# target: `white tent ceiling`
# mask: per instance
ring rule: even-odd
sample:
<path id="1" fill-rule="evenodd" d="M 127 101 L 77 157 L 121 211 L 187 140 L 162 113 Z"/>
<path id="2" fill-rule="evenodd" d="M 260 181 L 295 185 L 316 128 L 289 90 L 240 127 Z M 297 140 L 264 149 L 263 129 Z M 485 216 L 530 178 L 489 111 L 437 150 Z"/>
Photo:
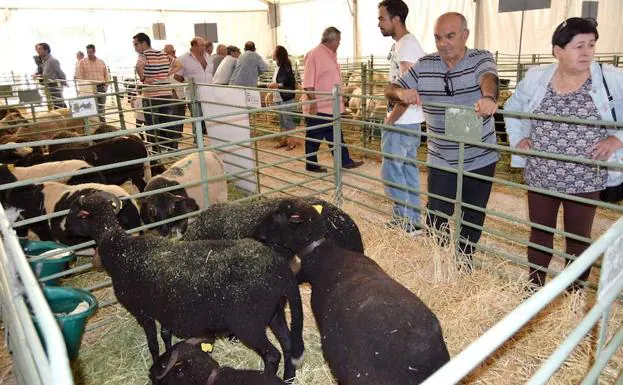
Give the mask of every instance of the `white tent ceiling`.
<path id="1" fill-rule="evenodd" d="M 221 12 L 267 11 L 268 7 L 265 0 L 205 0 L 201 1 L 195 0 L 120 0 L 108 0 L 104 1 L 98 0 L 0 0 L 0 8 L 35 9 L 69 9 L 92 10 L 96 9 L 107 10 L 153 10 L 176 11 Z"/>

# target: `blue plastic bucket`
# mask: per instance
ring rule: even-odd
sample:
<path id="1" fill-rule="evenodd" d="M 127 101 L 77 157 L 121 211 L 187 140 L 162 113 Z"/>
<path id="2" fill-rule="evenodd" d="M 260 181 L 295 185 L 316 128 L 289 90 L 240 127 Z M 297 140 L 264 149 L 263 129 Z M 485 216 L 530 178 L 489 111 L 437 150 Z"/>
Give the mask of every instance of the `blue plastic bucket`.
<path id="1" fill-rule="evenodd" d="M 52 253 L 56 250 L 68 247 L 60 243 L 49 241 L 37 241 L 25 239 L 20 239 L 20 244 L 29 261 L 31 267 L 36 276 L 41 279 L 51 275 L 59 273 L 67 269 L 69 265 L 76 257 L 73 252 L 67 252 L 60 255 L 49 258 L 39 260 L 31 263 L 29 257 L 38 257 L 45 253 Z M 57 286 L 60 278 L 44 281 L 45 286 Z"/>

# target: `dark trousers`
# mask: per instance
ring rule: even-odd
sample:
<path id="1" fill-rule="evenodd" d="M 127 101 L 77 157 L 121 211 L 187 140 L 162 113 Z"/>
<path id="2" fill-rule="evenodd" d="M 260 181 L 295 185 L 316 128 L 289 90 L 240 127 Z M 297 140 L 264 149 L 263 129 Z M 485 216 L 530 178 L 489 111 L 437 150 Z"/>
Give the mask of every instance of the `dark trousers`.
<path id="1" fill-rule="evenodd" d="M 105 106 L 107 97 L 106 92 L 106 88 L 104 84 L 100 84 L 102 85 L 96 85 L 96 92 L 97 90 L 96 97 L 97 108 L 99 119 L 100 123 L 106 123 L 105 110 Z"/>
<path id="2" fill-rule="evenodd" d="M 532 192 L 528 192 L 529 221 L 552 228 L 556 228 L 558 210 L 562 203 L 563 209 L 564 231 L 583 237 L 590 238 L 596 207 L 592 205 Z M 532 227 L 530 237 L 531 242 L 551 249 L 553 245 L 553 233 Z M 552 253 L 538 250 L 529 246 L 528 251 L 528 261 L 537 265 L 547 268 L 552 258 Z M 566 238 L 566 253 L 575 256 L 582 254 L 590 245 L 585 242 Z M 529 272 L 529 278 L 532 283 L 538 286 L 543 286 L 545 282 L 546 272 L 530 267 Z M 587 193 L 573 194 L 575 196 L 596 200 L 600 198 L 600 191 Z M 587 269 L 579 278 L 584 281 L 588 278 L 591 269 Z M 567 260 L 567 265 L 572 261 Z"/>
<path id="3" fill-rule="evenodd" d="M 202 105 L 201 102 L 195 102 L 197 107 L 197 116 L 194 117 L 202 117 L 203 115 Z M 202 130 L 202 134 L 207 135 L 206 122 L 202 120 L 201 122 Z M 191 111 L 191 116 L 192 114 L 192 103 L 189 103 L 188 106 L 189 111 Z M 195 134 L 194 136 L 194 141 L 196 145 L 197 142 L 197 138 Z M 192 132 L 194 133 L 195 131 L 194 126 L 193 124 L 193 128 Z"/>
<path id="4" fill-rule="evenodd" d="M 63 94 L 63 86 L 59 83 L 49 83 L 48 87 L 50 96 L 55 109 L 67 108 L 67 106 L 64 101 Z"/>
<path id="5" fill-rule="evenodd" d="M 161 106 L 172 102 L 169 100 L 161 100 L 157 99 L 143 98 L 142 102 L 143 104 L 145 119 L 145 124 L 148 126 L 169 122 L 170 118 L 167 116 L 157 115 L 160 114 L 164 114 L 171 115 L 173 111 L 171 106 Z M 166 148 L 162 146 L 177 148 L 177 142 L 165 143 L 160 147 L 158 143 L 171 138 L 178 138 L 182 134 L 167 132 L 174 129 L 174 127 L 168 127 L 162 130 L 158 129 L 149 131 L 146 131 L 147 141 L 153 144 L 152 151 L 157 152 L 166 152 Z"/>
<path id="6" fill-rule="evenodd" d="M 306 133 L 306 139 L 326 140 L 332 143 L 334 142 L 333 126 L 318 128 L 311 128 L 318 125 L 330 123 L 332 121 L 328 120 L 306 117 L 306 125 L 309 129 Z M 308 154 L 314 153 L 318 151 L 321 143 L 313 141 L 305 140 L 305 153 Z M 342 145 L 341 151 L 342 161 L 342 166 L 353 163 L 353 161 L 350 157 L 348 149 Z M 320 167 L 314 163 L 319 162 L 316 154 L 315 153 L 314 155 L 307 155 L 306 169 L 312 169 Z M 332 117 L 332 115 L 320 113 L 318 113 L 319 116 Z M 342 134 L 341 139 L 341 143 L 344 144 L 344 139 Z M 333 149 L 333 145 L 331 143 L 328 148 Z"/>
<path id="7" fill-rule="evenodd" d="M 492 183 L 487 181 L 470 177 L 463 177 L 462 202 L 482 208 L 486 208 L 490 195 Z M 452 199 L 456 199 L 457 181 L 457 174 L 433 168 L 428 168 L 428 192 Z M 435 211 L 451 216 L 454 212 L 454 203 L 446 202 L 429 196 L 427 206 L 428 211 L 427 222 L 428 226 L 444 233 L 440 238 L 442 243 L 447 242 L 447 236 L 449 229 L 446 218 L 435 215 Z M 475 251 L 475 247 L 466 243 L 468 241 L 477 244 L 481 236 L 481 230 L 462 224 L 460 231 L 460 243 L 461 251 L 470 258 Z M 479 226 L 484 225 L 485 213 L 462 207 L 462 216 L 464 221 Z M 494 176 L 496 163 L 483 167 L 469 172 L 490 177 Z"/>

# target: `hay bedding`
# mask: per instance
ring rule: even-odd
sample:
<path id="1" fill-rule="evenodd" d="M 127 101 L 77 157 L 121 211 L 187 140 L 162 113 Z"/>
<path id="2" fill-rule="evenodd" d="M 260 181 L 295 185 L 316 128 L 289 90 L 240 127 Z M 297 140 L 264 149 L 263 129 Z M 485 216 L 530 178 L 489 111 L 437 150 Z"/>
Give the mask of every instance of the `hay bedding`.
<path id="1" fill-rule="evenodd" d="M 449 248 L 438 248 L 431 238 L 422 237 L 411 239 L 397 231 L 387 230 L 379 225 L 385 220 L 377 215 L 347 205 L 346 209 L 360 226 L 368 254 L 401 283 L 417 294 L 439 317 L 447 344 L 453 357 L 522 302 L 526 296 L 524 284 L 526 277 L 522 270 L 498 258 L 480 255 L 478 259 L 484 265 L 469 275 L 457 269 Z M 593 293 L 580 293 L 559 297 L 465 380 L 462 384 L 517 384 L 524 383 L 578 322 L 594 301 Z M 98 314 L 89 324 L 99 323 L 108 319 L 114 322 L 86 333 L 78 362 L 73 365 L 77 384 L 148 384 L 147 371 L 151 363 L 143 332 L 132 317 L 117 305 L 103 309 L 105 316 Z M 315 325 L 309 302 L 311 288 L 304 285 L 301 289 L 304 303 L 306 356 L 303 368 L 298 371 L 296 385 L 320 385 L 335 384 L 321 353 L 319 335 Z M 575 384 L 582 378 L 591 361 L 596 331 L 578 347 L 549 384 Z M 226 340 L 220 340 L 215 344 L 214 357 L 220 364 L 240 368 L 261 368 L 261 358 L 241 344 L 234 344 Z M 607 376 L 600 384 L 614 383 L 623 359 L 619 353 L 606 370 Z M 623 317 L 620 307 L 615 307 L 611 316 L 613 329 L 622 323 Z M 100 292 L 109 298 L 110 288 Z"/>

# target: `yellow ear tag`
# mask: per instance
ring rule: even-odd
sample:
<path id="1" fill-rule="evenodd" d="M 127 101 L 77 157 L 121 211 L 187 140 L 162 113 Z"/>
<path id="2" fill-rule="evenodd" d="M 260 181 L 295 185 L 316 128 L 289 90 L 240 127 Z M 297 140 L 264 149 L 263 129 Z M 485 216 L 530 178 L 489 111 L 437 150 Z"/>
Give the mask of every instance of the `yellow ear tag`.
<path id="1" fill-rule="evenodd" d="M 213 350 L 213 344 L 209 343 L 201 343 L 201 350 L 204 352 L 211 353 Z"/>
<path id="2" fill-rule="evenodd" d="M 313 205 L 313 206 L 319 214 L 322 214 L 323 208 L 323 206 L 321 205 Z"/>
<path id="3" fill-rule="evenodd" d="M 15 165 L 13 164 L 8 164 L 7 167 L 9 172 L 13 172 L 15 168 Z"/>

